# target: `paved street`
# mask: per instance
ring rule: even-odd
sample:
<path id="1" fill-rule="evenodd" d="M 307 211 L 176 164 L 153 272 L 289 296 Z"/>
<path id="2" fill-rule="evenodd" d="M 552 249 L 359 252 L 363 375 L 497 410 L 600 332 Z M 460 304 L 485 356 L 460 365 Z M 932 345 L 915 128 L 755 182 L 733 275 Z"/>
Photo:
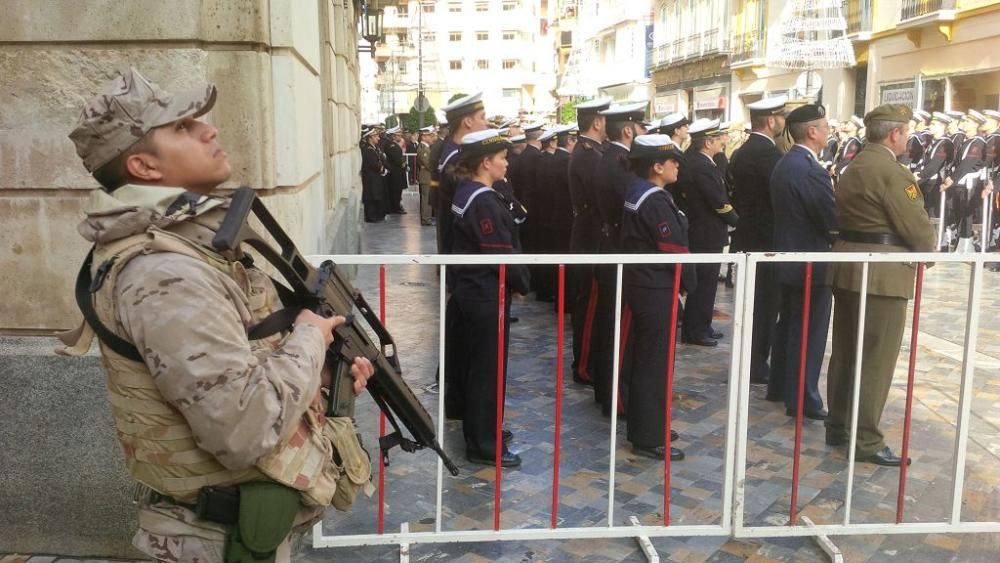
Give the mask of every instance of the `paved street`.
<path id="1" fill-rule="evenodd" d="M 927 272 L 917 363 L 917 378 L 905 522 L 933 522 L 947 519 L 951 504 L 951 477 L 969 267 L 940 264 Z M 508 426 L 515 434 L 513 449 L 525 459 L 523 469 L 504 473 L 502 527 L 548 527 L 551 498 L 555 347 L 555 316 L 550 305 L 519 297 L 512 313 L 521 319 L 511 329 L 510 384 L 507 407 Z M 678 346 L 675 425 L 688 459 L 674 464 L 671 513 L 673 525 L 718 523 L 721 519 L 728 366 L 730 360 L 732 292 L 720 286 L 716 320 L 725 337 L 717 349 Z M 966 520 L 996 520 L 1000 515 L 1000 492 L 997 487 L 1000 447 L 997 374 L 1000 362 L 1000 314 L 1000 276 L 986 273 L 977 360 L 976 381 L 962 517 Z M 571 383 L 567 373 L 564 391 L 559 526 L 606 526 L 609 421 L 601 417 L 589 389 Z M 433 380 L 437 362 L 437 284 L 434 266 L 388 267 L 387 323 L 397 340 L 406 376 L 435 417 L 437 396 L 422 389 Z M 788 517 L 794 424 L 780 405 L 763 401 L 763 387 L 752 388 L 746 492 L 747 525 L 783 525 Z M 466 546 L 411 546 L 411 556 L 417 560 L 502 561 L 567 561 L 644 560 L 634 539 L 582 541 L 504 542 Z M 1000 546 L 999 535 L 909 535 L 834 537 L 848 561 L 993 561 Z M 842 523 L 847 470 L 845 449 L 824 446 L 822 424 L 806 420 L 799 496 L 801 513 L 817 523 Z M 430 452 L 406 454 L 396 451 L 387 471 L 385 531 L 395 531 L 406 521 L 411 530 L 433 530 L 435 458 Z M 462 469 L 460 477 L 444 479 L 444 530 L 491 529 L 493 520 L 493 469 L 470 465 L 464 460 L 460 426 L 450 421 L 446 426 L 445 447 Z M 824 554 L 808 539 L 733 541 L 719 538 L 653 539 L 661 556 L 671 561 L 803 560 L 824 561 Z M 622 423 L 618 425 L 615 519 L 619 524 L 633 514 L 649 525 L 662 521 L 662 465 L 630 454 Z M 852 518 L 855 523 L 893 522 L 899 470 L 856 464 Z M 365 253 L 432 253 L 434 229 L 419 226 L 413 193 L 406 196 L 409 216 L 391 216 L 386 223 L 365 226 Z M 376 499 L 359 501 L 352 514 L 331 513 L 324 525 L 327 534 L 370 533 L 376 529 Z M 900 448 L 906 378 L 907 336 L 883 422 L 891 447 Z M 324 550 L 302 547 L 298 555 L 305 562 L 341 558 L 373 561 L 395 556 L 395 548 L 376 547 Z M 378 426 L 374 409 L 361 406 L 359 420 L 371 447 Z M 376 267 L 359 271 L 359 286 L 374 299 L 377 291 Z M 566 359 L 572 358 L 567 335 Z"/>
<path id="2" fill-rule="evenodd" d="M 948 518 L 951 504 L 952 466 L 969 268 L 963 265 L 940 265 L 928 270 L 917 359 L 917 378 L 905 522 L 939 522 Z M 518 298 L 513 311 L 521 320 L 511 328 L 510 384 L 507 408 L 508 425 L 515 435 L 513 449 L 525 459 L 523 469 L 504 473 L 502 527 L 509 528 L 549 526 L 551 499 L 555 349 L 555 317 L 551 305 Z M 725 335 L 718 349 L 678 346 L 674 426 L 688 458 L 673 465 L 671 517 L 673 525 L 716 524 L 721 520 L 728 366 L 730 361 L 732 292 L 721 286 L 715 319 Z M 1000 492 L 997 487 L 1000 464 L 1000 384 L 1000 276 L 986 272 L 962 518 L 968 521 L 1000 519 Z M 559 526 L 606 526 L 609 421 L 601 417 L 589 389 L 573 384 L 567 374 L 564 390 Z M 438 348 L 437 285 L 435 267 L 400 266 L 388 268 L 388 324 L 398 343 L 406 377 L 436 419 L 438 396 L 424 389 L 434 379 Z M 782 525 L 788 522 L 793 426 L 780 405 L 763 401 L 763 387 L 752 388 L 746 491 L 747 525 Z M 413 545 L 410 556 L 416 561 L 644 561 L 633 539 Z M 849 561 L 995 561 L 1000 548 L 1000 535 L 960 535 L 853 536 L 833 538 Z M 847 470 L 845 450 L 824 446 L 822 424 L 805 422 L 799 510 L 817 523 L 841 523 Z M 426 451 L 410 454 L 394 450 L 386 484 L 386 531 L 396 531 L 405 521 L 413 531 L 434 529 L 435 455 Z M 493 521 L 493 470 L 465 462 L 459 425 L 447 423 L 444 445 L 463 472 L 459 477 L 444 479 L 444 530 L 491 529 Z M 811 539 L 729 541 L 725 538 L 653 539 L 664 561 L 826 561 Z M 622 421 L 618 428 L 615 506 L 616 524 L 635 514 L 643 523 L 654 525 L 662 521 L 662 464 L 630 454 Z M 857 463 L 851 518 L 856 523 L 893 522 L 899 471 Z M 414 193 L 403 198 L 411 214 L 366 227 L 364 252 L 413 254 L 433 251 L 433 228 L 419 226 Z M 376 528 L 376 498 L 360 497 L 352 514 L 330 512 L 324 526 L 327 534 L 372 533 Z M 398 557 L 395 547 L 312 549 L 306 540 L 297 552 L 296 561 L 379 561 Z M 908 347 L 905 343 L 883 423 L 891 447 L 900 449 Z M 359 422 L 370 450 L 376 441 L 377 411 L 366 397 L 359 406 Z M 360 268 L 358 286 L 377 304 L 377 267 Z M 2 563 L 19 563 L 28 558 L 7 556 Z M 30 563 L 49 563 L 52 558 L 34 557 Z M 564 357 L 571 358 L 569 334 Z"/>

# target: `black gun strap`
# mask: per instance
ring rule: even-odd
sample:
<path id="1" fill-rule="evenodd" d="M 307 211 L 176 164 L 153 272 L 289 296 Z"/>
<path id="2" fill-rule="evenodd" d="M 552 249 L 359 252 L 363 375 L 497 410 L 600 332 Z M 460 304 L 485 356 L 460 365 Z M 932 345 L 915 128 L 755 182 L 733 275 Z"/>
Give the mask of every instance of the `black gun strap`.
<path id="1" fill-rule="evenodd" d="M 293 324 L 302 308 L 295 306 L 296 300 L 295 293 L 283 284 L 270 277 L 272 284 L 275 288 L 281 302 L 286 307 L 270 314 L 248 330 L 248 340 L 255 340 L 262 339 L 289 329 Z"/>
<path id="2" fill-rule="evenodd" d="M 132 361 L 143 363 L 143 359 L 137 348 L 131 343 L 120 337 L 105 326 L 94 309 L 92 294 L 100 288 L 100 284 L 95 285 L 91 275 L 91 269 L 95 247 L 92 247 L 85 259 L 78 274 L 75 287 L 75 298 L 85 320 L 99 339 L 116 353 Z M 103 276 L 99 281 L 103 284 Z"/>

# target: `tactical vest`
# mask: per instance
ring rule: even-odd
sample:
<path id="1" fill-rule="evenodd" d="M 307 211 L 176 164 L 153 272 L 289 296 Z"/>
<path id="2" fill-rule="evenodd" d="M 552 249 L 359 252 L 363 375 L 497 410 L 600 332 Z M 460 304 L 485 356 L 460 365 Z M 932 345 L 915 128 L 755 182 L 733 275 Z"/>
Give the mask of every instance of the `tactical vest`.
<path id="1" fill-rule="evenodd" d="M 271 479 L 301 492 L 303 504 L 307 506 L 334 506 L 342 511 L 350 508 L 359 487 L 370 493 L 371 464 L 367 454 L 360 443 L 349 418 L 325 418 L 321 404 L 313 404 L 306 412 L 296 430 L 282 439 L 273 451 L 259 459 L 253 468 L 238 470 L 227 469 L 210 453 L 199 448 L 190 426 L 179 410 L 167 402 L 159 391 L 147 366 L 120 355 L 101 342 L 102 362 L 107 375 L 108 396 L 117 433 L 129 471 L 136 480 L 158 492 L 184 502 L 194 502 L 201 486 L 232 485 L 254 480 Z M 203 261 L 236 282 L 245 298 L 239 309 L 245 325 L 251 326 L 281 306 L 272 283 L 264 273 L 213 251 L 209 245 L 215 231 L 192 220 L 172 226 L 169 232 L 152 226 L 145 232 L 95 247 L 92 276 L 103 275 L 103 283 L 94 295 L 94 308 L 105 326 L 123 338 L 127 338 L 118 321 L 115 299 L 118 276 L 131 259 L 141 254 L 173 252 Z M 69 355 L 80 355 L 88 350 L 94 335 L 92 329 L 85 323 L 71 336 L 77 340 L 72 347 L 58 352 Z M 252 351 L 259 355 L 269 353 L 278 347 L 283 337 L 277 334 L 268 338 L 250 342 Z M 222 210 L 213 210 L 196 219 L 210 220 L 210 216 L 217 213 L 216 221 L 221 220 Z M 108 264 L 101 274 L 95 271 Z"/>

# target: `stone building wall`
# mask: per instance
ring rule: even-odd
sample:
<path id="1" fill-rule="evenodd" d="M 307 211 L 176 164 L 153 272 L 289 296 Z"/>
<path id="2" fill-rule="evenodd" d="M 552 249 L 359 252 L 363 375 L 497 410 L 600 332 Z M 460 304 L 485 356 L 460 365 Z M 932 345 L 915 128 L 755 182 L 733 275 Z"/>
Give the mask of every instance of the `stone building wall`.
<path id="1" fill-rule="evenodd" d="M 119 68 L 132 65 L 169 90 L 208 80 L 219 86 L 219 101 L 206 119 L 217 126 L 233 166 L 232 188 L 244 183 L 256 187 L 305 253 L 358 251 L 360 238 L 359 68 L 354 0 L 0 0 L 0 289 L 0 439 L 3 461 L 0 484 L 0 551 L 105 558 L 137 557 L 129 543 L 137 525 L 129 478 L 115 436 L 96 347 L 84 359 L 53 356 L 54 339 L 30 335 L 75 326 L 80 318 L 72 298 L 72 282 L 88 248 L 76 232 L 87 197 L 98 185 L 84 170 L 67 136 L 84 102 Z"/>
<path id="2" fill-rule="evenodd" d="M 360 157 L 358 146 L 360 111 L 355 0 L 3 0 L 0 21 L 0 242 L 0 285 L 6 293 L 0 315 L 0 333 L 36 333 L 68 328 L 80 319 L 72 299 L 72 281 L 87 245 L 75 232 L 88 194 L 98 186 L 81 165 L 67 136 L 85 99 L 95 94 L 118 68 L 134 66 L 169 91 L 207 80 L 218 84 L 220 100 L 206 119 L 217 126 L 234 168 L 230 187 L 246 184 L 259 189 L 305 253 L 357 251 L 359 245 Z"/>

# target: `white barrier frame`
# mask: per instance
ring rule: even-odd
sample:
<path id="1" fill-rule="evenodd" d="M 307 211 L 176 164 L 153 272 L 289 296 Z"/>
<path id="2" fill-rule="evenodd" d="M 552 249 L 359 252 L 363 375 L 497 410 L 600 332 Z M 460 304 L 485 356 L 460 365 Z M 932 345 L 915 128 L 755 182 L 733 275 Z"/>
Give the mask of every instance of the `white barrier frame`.
<path id="1" fill-rule="evenodd" d="M 617 420 L 612 416 L 610 441 L 608 522 L 606 526 L 443 531 L 442 525 L 443 462 L 438 458 L 434 531 L 325 536 L 320 521 L 313 529 L 313 548 L 336 547 L 572 539 L 709 536 L 742 538 L 813 537 L 828 535 L 959 533 L 1000 533 L 1000 522 L 961 522 L 961 506 L 975 362 L 975 350 L 984 263 L 1000 261 L 982 253 L 959 254 L 927 253 L 740 253 L 732 254 L 504 255 L 314 255 L 307 258 L 316 264 L 327 259 L 341 265 L 437 265 L 443 280 L 446 265 L 536 264 L 541 265 L 616 265 L 617 291 L 613 361 L 613 390 L 618 390 L 622 278 L 623 264 L 700 264 L 709 263 L 734 264 L 743 275 L 737 276 L 734 290 L 733 335 L 727 405 L 728 414 L 721 523 L 702 525 L 635 526 L 626 518 L 619 526 L 614 523 L 614 486 Z M 858 349 L 861 353 L 868 270 L 871 263 L 963 262 L 973 264 L 969 293 L 955 457 L 952 511 L 950 522 L 853 524 L 849 520 L 854 471 L 853 446 L 849 455 L 848 481 L 844 523 L 809 526 L 745 526 L 745 509 L 750 357 L 757 264 L 764 262 L 864 263 Z M 444 326 L 446 290 L 442 282 L 439 293 L 439 362 L 445 362 Z M 856 363 L 850 445 L 856 441 L 860 361 Z M 444 435 L 444 380 L 440 381 L 438 435 Z"/>

